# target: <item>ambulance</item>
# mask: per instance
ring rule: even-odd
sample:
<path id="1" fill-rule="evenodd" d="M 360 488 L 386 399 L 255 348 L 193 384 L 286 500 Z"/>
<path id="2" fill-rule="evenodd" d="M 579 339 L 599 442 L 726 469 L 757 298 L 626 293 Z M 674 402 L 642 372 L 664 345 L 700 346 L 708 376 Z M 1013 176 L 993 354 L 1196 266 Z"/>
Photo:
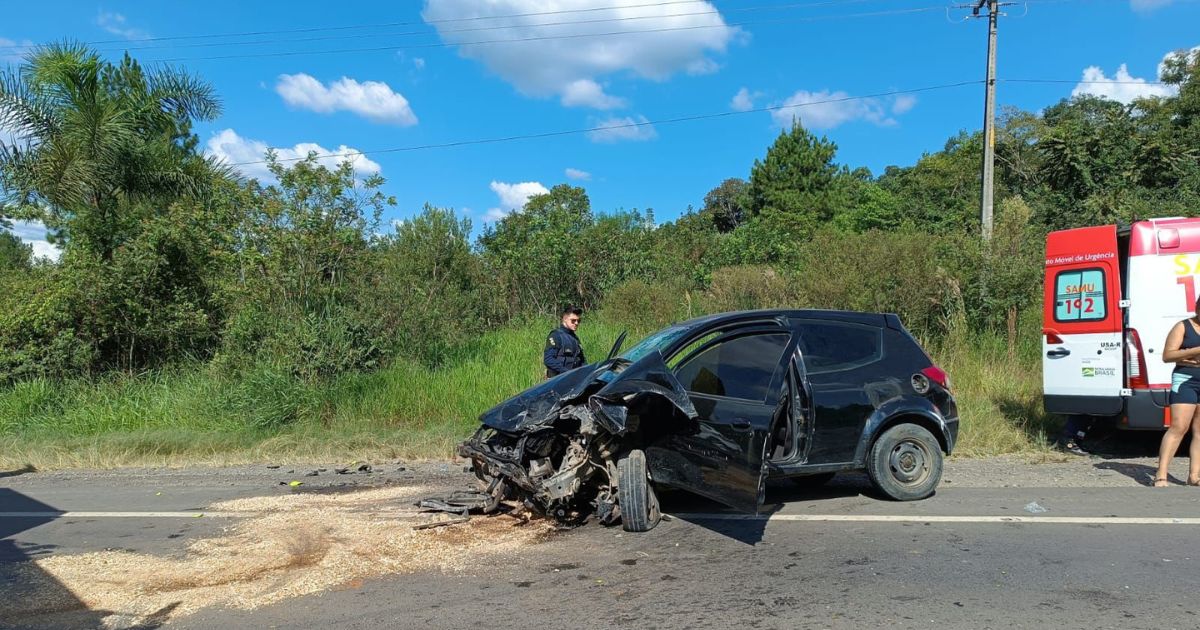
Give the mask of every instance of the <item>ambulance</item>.
<path id="1" fill-rule="evenodd" d="M 1200 271 L 1200 218 L 1168 218 L 1139 221 L 1127 226 L 1108 225 L 1057 231 L 1046 236 L 1042 361 L 1045 411 L 1053 413 L 1089 415 L 1116 419 L 1120 428 L 1161 430 L 1170 424 L 1168 396 L 1174 365 L 1162 362 L 1163 346 L 1171 326 L 1193 314 Z"/>

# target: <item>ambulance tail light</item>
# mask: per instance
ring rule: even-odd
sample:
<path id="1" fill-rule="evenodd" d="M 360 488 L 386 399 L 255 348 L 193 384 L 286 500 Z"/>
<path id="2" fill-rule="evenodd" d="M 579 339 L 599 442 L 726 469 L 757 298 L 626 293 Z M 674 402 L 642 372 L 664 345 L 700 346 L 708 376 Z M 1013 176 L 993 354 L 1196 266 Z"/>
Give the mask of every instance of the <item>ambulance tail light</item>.
<path id="1" fill-rule="evenodd" d="M 1145 358 L 1139 335 L 1135 329 L 1125 329 L 1125 351 L 1127 367 L 1128 388 L 1133 389 L 1149 389 L 1149 384 Z"/>

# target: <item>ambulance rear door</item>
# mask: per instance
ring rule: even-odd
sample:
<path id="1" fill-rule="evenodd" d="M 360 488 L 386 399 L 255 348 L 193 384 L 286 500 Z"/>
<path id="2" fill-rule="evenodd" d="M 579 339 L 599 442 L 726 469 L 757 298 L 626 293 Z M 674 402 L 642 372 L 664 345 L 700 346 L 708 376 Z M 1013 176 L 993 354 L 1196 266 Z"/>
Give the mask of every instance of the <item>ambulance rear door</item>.
<path id="1" fill-rule="evenodd" d="M 1130 302 L 1127 325 L 1140 338 L 1148 387 L 1152 389 L 1169 389 L 1173 364 L 1164 363 L 1161 358 L 1163 345 L 1170 330 L 1176 323 L 1192 315 L 1200 282 L 1200 218 L 1158 219 L 1133 223 L 1128 268 L 1128 298 Z"/>
<path id="2" fill-rule="evenodd" d="M 1124 384 L 1123 317 L 1121 307 L 1120 274 L 1116 226 L 1110 225 L 1052 232 L 1047 238 L 1044 299 L 1043 355 L 1044 406 L 1047 412 L 1067 414 L 1115 415 L 1122 413 Z"/>

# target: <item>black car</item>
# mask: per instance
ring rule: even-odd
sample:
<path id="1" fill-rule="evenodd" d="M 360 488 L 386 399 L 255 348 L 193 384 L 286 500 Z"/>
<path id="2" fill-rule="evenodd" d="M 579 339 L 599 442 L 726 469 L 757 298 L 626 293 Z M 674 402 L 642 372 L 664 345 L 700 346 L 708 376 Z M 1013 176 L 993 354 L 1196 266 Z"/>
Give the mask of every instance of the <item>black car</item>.
<path id="1" fill-rule="evenodd" d="M 878 491 L 895 500 L 915 500 L 931 496 L 941 478 L 943 455 L 952 451 L 958 432 L 958 414 L 946 374 L 933 363 L 896 315 L 822 310 L 767 310 L 717 314 L 663 328 L 622 353 L 620 338 L 607 359 L 551 378 L 482 414 L 482 427 L 460 447 L 491 498 L 485 512 L 515 501 L 567 523 L 580 522 L 594 513 L 605 525 L 621 521 L 626 531 L 647 531 L 660 520 L 654 485 L 689 490 L 743 511 L 756 512 L 763 501 L 767 477 L 800 477 L 821 483 L 840 471 L 865 469 Z"/>

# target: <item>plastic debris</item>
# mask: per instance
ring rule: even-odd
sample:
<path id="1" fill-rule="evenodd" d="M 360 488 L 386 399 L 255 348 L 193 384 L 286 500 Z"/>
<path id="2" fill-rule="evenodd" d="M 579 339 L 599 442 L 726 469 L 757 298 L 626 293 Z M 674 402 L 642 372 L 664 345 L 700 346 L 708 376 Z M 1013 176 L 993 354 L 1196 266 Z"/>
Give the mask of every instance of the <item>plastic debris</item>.
<path id="1" fill-rule="evenodd" d="M 1029 513 L 1034 514 L 1047 513 L 1048 509 L 1042 506 L 1035 501 L 1033 501 L 1024 506 L 1024 510 Z"/>

